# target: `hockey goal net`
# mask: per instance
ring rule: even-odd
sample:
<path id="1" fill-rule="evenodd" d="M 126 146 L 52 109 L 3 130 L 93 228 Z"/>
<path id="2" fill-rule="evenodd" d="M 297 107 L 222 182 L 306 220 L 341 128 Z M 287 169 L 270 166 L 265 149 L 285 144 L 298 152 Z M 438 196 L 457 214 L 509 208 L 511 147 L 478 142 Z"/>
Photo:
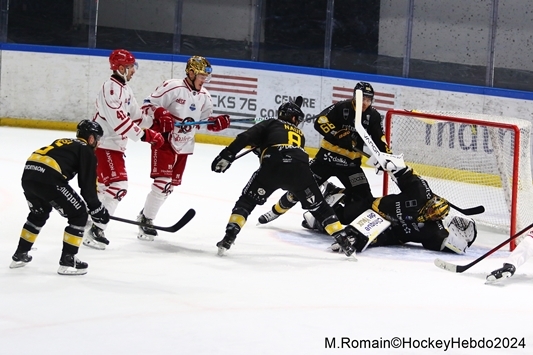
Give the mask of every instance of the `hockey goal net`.
<path id="1" fill-rule="evenodd" d="M 442 196 L 461 208 L 466 208 L 481 205 L 485 206 L 485 212 L 471 217 L 478 223 L 513 235 L 533 222 L 533 186 L 530 156 L 530 143 L 531 125 L 530 121 L 514 118 L 472 113 L 389 110 L 385 116 L 384 127 L 387 140 L 394 154 L 403 153 L 406 164 L 411 166 L 428 181 L 434 193 Z M 383 194 L 398 192 L 398 187 L 384 174 Z M 512 241 L 511 250 L 517 245 Z"/>

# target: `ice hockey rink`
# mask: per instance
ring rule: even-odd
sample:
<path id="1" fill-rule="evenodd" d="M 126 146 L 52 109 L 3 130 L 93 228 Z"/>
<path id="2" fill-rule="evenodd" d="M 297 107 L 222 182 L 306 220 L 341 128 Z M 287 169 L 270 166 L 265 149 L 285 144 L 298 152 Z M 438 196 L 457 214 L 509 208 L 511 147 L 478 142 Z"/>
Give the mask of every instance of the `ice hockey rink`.
<path id="1" fill-rule="evenodd" d="M 111 242 L 104 252 L 82 246 L 78 257 L 89 264 L 88 274 L 83 276 L 60 276 L 57 271 L 66 220 L 54 211 L 32 249 L 33 261 L 22 269 L 8 269 L 28 212 L 19 182 L 25 161 L 32 151 L 62 137 L 74 137 L 72 132 L 0 127 L 0 162 L 2 177 L 0 188 L 0 354 L 250 354 L 533 354 L 533 260 L 518 269 L 514 277 L 498 284 L 484 284 L 486 274 L 500 266 L 509 252 L 506 247 L 459 275 L 434 267 L 433 260 L 438 257 L 464 266 L 509 236 L 479 228 L 478 240 L 464 256 L 427 251 L 416 245 L 370 249 L 357 256 L 358 262 L 327 250 L 332 238 L 311 233 L 301 228 L 302 210 L 299 205 L 268 225 L 256 226 L 257 217 L 268 210 L 282 193 L 277 191 L 264 206 L 257 206 L 227 256 L 218 257 L 215 244 L 221 239 L 233 205 L 258 163 L 253 153 L 241 158 L 224 174 L 211 173 L 210 164 L 222 147 L 197 143 L 195 153 L 189 160 L 183 182 L 168 199 L 155 222 L 159 226 L 173 225 L 190 207 L 196 210 L 196 217 L 181 230 L 173 234 L 161 232 L 153 243 L 136 239 L 137 226 L 111 221 L 105 233 Z M 115 216 L 135 219 L 150 188 L 149 145 L 129 142 L 126 158 L 130 183 L 128 194 L 118 207 Z M 381 178 L 372 178 L 373 189 L 379 194 Z M 78 186 L 76 177 L 70 185 Z"/>

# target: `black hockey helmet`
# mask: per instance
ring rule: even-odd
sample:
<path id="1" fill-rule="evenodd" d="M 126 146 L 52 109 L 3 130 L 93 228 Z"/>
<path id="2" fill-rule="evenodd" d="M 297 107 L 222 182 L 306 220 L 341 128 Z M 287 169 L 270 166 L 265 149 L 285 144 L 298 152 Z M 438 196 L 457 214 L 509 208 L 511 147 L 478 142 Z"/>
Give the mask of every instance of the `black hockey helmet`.
<path id="1" fill-rule="evenodd" d="M 282 104 L 278 109 L 278 119 L 288 122 L 292 123 L 292 117 L 296 117 L 297 121 L 296 125 L 301 123 L 305 117 L 305 115 L 298 104 L 292 101 L 287 102 Z"/>
<path id="2" fill-rule="evenodd" d="M 90 135 L 93 135 L 96 141 L 99 141 L 103 134 L 103 130 L 101 126 L 97 122 L 88 120 L 83 120 L 78 123 L 77 128 L 76 137 L 84 139 L 88 142 Z"/>
<path id="3" fill-rule="evenodd" d="M 354 88 L 354 99 L 356 90 L 361 90 L 363 94 L 363 97 L 367 97 L 371 99 L 372 101 L 374 98 L 374 90 L 372 86 L 367 82 L 360 82 L 356 84 Z"/>

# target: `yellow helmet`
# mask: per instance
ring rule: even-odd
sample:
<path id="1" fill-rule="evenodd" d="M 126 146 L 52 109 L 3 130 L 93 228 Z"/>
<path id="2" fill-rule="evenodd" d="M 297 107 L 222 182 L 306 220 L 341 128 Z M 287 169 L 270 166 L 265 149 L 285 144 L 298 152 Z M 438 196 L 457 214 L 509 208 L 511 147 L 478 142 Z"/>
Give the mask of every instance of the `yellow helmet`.
<path id="1" fill-rule="evenodd" d="M 187 62 L 186 69 L 185 67 L 185 72 L 188 74 L 191 69 L 195 74 L 195 75 L 202 74 L 207 75 L 211 75 L 212 71 L 211 65 L 207 59 L 201 56 L 192 56 Z"/>
<path id="2" fill-rule="evenodd" d="M 448 214 L 450 210 L 450 206 L 447 200 L 439 196 L 434 194 L 431 199 L 426 202 L 426 203 L 421 209 L 418 216 L 417 221 L 423 223 L 429 220 L 433 221 L 440 220 L 444 219 Z"/>

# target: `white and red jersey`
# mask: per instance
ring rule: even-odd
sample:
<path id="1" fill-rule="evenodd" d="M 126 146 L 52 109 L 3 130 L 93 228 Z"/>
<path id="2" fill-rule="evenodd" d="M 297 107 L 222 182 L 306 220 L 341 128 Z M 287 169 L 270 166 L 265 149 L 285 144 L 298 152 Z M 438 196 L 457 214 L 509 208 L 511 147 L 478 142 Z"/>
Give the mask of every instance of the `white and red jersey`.
<path id="1" fill-rule="evenodd" d="M 134 96 L 131 88 L 114 75 L 102 85 L 97 95 L 96 102 L 96 113 L 93 120 L 99 123 L 105 134 L 101 137 L 99 148 L 125 152 L 128 139 L 138 141 L 144 134 L 141 128 L 148 128 L 152 125 L 153 121 L 151 116 L 142 114 L 139 106 Z"/>
<path id="2" fill-rule="evenodd" d="M 152 116 L 154 111 L 158 107 L 162 107 L 167 110 L 180 122 L 186 119 L 197 121 L 205 120 L 212 115 L 213 109 L 212 99 L 208 91 L 204 87 L 199 91 L 194 90 L 185 79 L 169 79 L 159 86 L 155 90 L 149 97 L 144 100 L 142 111 Z M 175 127 L 171 134 L 170 141 L 172 147 L 175 152 L 179 154 L 192 154 L 194 150 L 194 136 L 198 126 L 188 126 L 186 130 L 179 127 Z"/>

